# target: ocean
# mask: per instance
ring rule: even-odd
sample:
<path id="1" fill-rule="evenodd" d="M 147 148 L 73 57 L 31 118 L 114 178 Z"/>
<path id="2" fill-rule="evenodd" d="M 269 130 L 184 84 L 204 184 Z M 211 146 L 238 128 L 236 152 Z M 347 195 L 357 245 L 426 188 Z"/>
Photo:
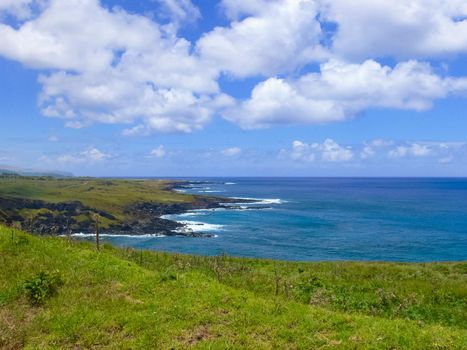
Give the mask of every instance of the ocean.
<path id="1" fill-rule="evenodd" d="M 171 215 L 166 218 L 187 223 L 194 230 L 216 234 L 211 238 L 163 237 L 154 236 L 132 237 L 103 237 L 103 239 L 117 245 L 162 251 L 207 255 L 225 254 L 235 256 L 307 261 L 340 260 L 422 262 L 467 260 L 467 179 L 441 178 L 205 178 L 196 178 L 189 188 L 180 190 L 189 193 L 241 198 L 252 198 L 255 202 L 233 210 L 198 210 L 179 215 Z"/>

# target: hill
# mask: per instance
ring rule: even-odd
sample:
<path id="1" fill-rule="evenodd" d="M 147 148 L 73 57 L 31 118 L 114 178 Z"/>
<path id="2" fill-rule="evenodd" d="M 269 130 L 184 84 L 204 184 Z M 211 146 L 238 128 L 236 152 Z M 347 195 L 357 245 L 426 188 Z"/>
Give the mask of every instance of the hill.
<path id="1" fill-rule="evenodd" d="M 0 222 L 15 224 L 24 230 L 38 234 L 66 234 L 70 232 L 94 232 L 96 219 L 104 232 L 115 234 L 161 234 L 165 235 L 184 234 L 190 236 L 201 234 L 183 230 L 183 225 L 159 217 L 165 214 L 180 213 L 190 209 L 218 207 L 220 202 L 228 202 L 230 199 L 183 194 L 172 191 L 173 186 L 181 183 L 175 181 L 86 178 L 17 177 L 0 176 Z"/>
<path id="2" fill-rule="evenodd" d="M 0 175 L 6 175 L 29 176 L 39 176 L 62 177 L 72 177 L 73 175 L 72 173 L 61 171 L 50 170 L 30 169 L 26 169 L 4 165 L 0 165 Z"/>
<path id="3" fill-rule="evenodd" d="M 89 348 L 112 349 L 273 349 L 464 349 L 467 342 L 467 262 L 416 264 L 342 262 L 300 263 L 225 257 L 203 257 L 115 248 L 106 244 L 98 253 L 93 245 L 55 237 L 37 237 L 0 226 L 0 349 L 69 349 Z M 56 283 L 56 290 L 36 304 L 26 297 L 25 281 L 29 281 L 29 290 L 44 289 L 47 282 Z"/>

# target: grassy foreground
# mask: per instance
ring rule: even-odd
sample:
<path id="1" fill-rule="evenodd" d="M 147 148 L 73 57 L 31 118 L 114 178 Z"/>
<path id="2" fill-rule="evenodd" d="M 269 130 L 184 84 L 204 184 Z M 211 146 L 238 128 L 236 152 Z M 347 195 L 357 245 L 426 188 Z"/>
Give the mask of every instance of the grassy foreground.
<path id="1" fill-rule="evenodd" d="M 400 264 L 335 262 L 325 263 L 300 263 L 221 257 L 201 257 L 121 249 L 106 245 L 98 253 L 92 245 L 59 238 L 39 238 L 0 226 L 0 349 L 62 349 L 67 348 L 156 349 L 272 349 L 465 349 L 467 342 L 467 263 Z M 40 272 L 57 273 L 63 282 L 56 293 L 41 305 L 32 305 L 25 295 L 24 283 Z"/>

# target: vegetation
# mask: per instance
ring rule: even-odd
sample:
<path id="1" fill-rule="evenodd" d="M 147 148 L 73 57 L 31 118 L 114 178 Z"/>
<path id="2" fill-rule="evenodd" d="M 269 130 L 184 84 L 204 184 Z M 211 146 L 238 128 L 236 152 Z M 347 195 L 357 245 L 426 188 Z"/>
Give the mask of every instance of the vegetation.
<path id="1" fill-rule="evenodd" d="M 194 201 L 194 196 L 181 194 L 169 190 L 169 185 L 174 181 L 154 180 L 136 180 L 85 178 L 63 178 L 41 177 L 0 177 L 0 196 L 34 200 L 40 200 L 52 203 L 79 201 L 84 205 L 102 211 L 107 212 L 120 219 L 124 217 L 125 208 L 130 204 L 138 202 L 179 203 Z"/>
<path id="2" fill-rule="evenodd" d="M 152 233 L 170 234 L 180 225 L 158 218 L 164 214 L 178 212 L 193 208 L 198 208 L 218 204 L 219 200 L 213 197 L 199 196 L 178 193 L 170 190 L 174 185 L 174 181 L 82 178 L 22 177 L 0 176 L 0 223 L 13 224 L 26 231 L 39 234 L 67 234 L 71 232 L 93 232 L 96 219 L 102 229 L 110 233 L 141 234 Z"/>
<path id="3" fill-rule="evenodd" d="M 26 294 L 32 305 L 41 305 L 46 300 L 50 298 L 56 294 L 58 287 L 62 285 L 62 281 L 59 274 L 55 272 L 55 273 L 40 272 L 31 279 L 26 281 L 24 286 Z"/>
<path id="4" fill-rule="evenodd" d="M 105 244 L 98 253 L 92 245 L 61 238 L 40 238 L 0 226 L 0 348 L 52 349 L 75 348 L 142 349 L 154 348 L 167 349 L 272 349 L 464 349 L 467 342 L 467 262 L 421 264 L 332 262 L 322 263 L 299 263 L 225 257 L 204 257 L 115 248 Z M 24 286 L 26 281 L 47 280 L 54 274 L 61 277 L 62 284 L 54 283 L 55 293 L 49 293 L 40 305 L 32 305 Z"/>

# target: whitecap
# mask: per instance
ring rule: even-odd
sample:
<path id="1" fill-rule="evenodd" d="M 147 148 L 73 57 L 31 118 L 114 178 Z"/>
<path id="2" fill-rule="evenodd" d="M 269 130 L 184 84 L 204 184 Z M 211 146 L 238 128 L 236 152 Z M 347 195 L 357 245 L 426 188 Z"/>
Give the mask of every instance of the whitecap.
<path id="1" fill-rule="evenodd" d="M 194 221 L 176 221 L 179 223 L 185 225 L 183 228 L 178 229 L 179 232 L 185 232 L 188 230 L 192 232 L 206 232 L 219 231 L 223 229 L 225 227 L 222 225 L 214 224 L 210 224 L 202 222 Z"/>
<path id="2" fill-rule="evenodd" d="M 210 208 L 208 209 L 194 209 L 189 212 L 191 212 L 195 215 L 204 215 L 208 212 L 220 211 L 224 211 L 227 209 L 225 208 Z"/>
<path id="3" fill-rule="evenodd" d="M 232 182 L 225 182 L 224 185 L 236 185 L 236 183 Z"/>
<path id="4" fill-rule="evenodd" d="M 98 236 L 103 237 L 108 237 L 117 238 L 121 237 L 130 238 L 159 238 L 166 237 L 165 235 L 161 234 L 145 234 L 141 235 L 121 234 L 107 234 L 103 233 Z M 70 236 L 75 237 L 81 238 L 96 237 L 95 233 L 74 233 Z M 61 237 L 67 237 L 67 235 L 61 235 Z"/>
<path id="5" fill-rule="evenodd" d="M 230 198 L 244 200 L 249 200 L 253 202 L 247 203 L 225 203 L 226 205 L 230 204 L 243 205 L 247 205 L 266 204 L 282 204 L 288 202 L 278 198 L 269 199 L 265 198 L 260 198 L 242 197 L 232 197 Z"/>

